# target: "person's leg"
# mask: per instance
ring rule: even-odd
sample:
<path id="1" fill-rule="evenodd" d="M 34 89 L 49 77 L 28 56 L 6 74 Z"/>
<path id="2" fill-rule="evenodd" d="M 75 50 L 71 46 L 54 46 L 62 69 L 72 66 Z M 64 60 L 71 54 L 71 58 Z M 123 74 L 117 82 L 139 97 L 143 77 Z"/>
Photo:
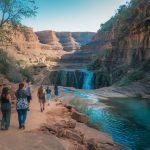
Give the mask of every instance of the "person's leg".
<path id="1" fill-rule="evenodd" d="M 39 104 L 40 102 L 40 109 L 42 113 L 43 110 L 42 101 L 40 99 Z"/>
<path id="2" fill-rule="evenodd" d="M 22 121 L 22 127 L 25 128 L 25 124 L 27 116 L 27 109 L 23 109 L 22 112 L 22 118 L 23 116 Z"/>
<path id="3" fill-rule="evenodd" d="M 47 94 L 47 97 L 48 105 L 50 105 L 50 101 L 51 95 L 49 94 Z"/>
<path id="4" fill-rule="evenodd" d="M 9 103 L 8 106 L 8 107 L 6 115 L 6 128 L 7 130 L 10 126 L 10 122 L 11 112 L 11 107 Z"/>
<path id="5" fill-rule="evenodd" d="M 2 130 L 5 129 L 5 123 L 6 117 L 6 113 L 5 109 L 2 108 L 2 117 L 1 128 Z"/>
<path id="6" fill-rule="evenodd" d="M 42 105 L 43 103 L 43 110 L 45 110 L 45 101 L 43 101 Z"/>
<path id="7" fill-rule="evenodd" d="M 18 111 L 17 109 L 18 115 L 19 128 L 22 128 L 22 110 L 20 108 Z"/>

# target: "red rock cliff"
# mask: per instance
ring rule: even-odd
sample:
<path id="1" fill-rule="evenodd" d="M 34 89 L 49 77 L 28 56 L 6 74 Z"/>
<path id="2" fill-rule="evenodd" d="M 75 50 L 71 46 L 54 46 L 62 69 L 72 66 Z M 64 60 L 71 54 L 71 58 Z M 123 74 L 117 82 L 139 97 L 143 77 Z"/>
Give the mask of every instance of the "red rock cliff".
<path id="1" fill-rule="evenodd" d="M 119 32 L 119 27 L 122 26 L 122 25 L 119 20 L 114 24 L 112 30 L 110 31 L 99 31 L 93 38 L 92 42 L 82 47 L 82 49 L 89 50 L 94 51 L 92 50 L 96 50 L 99 52 L 104 49 L 110 49 L 111 53 L 111 55 L 110 59 L 114 61 L 121 61 L 125 62 L 129 64 L 132 62 L 133 57 L 138 60 L 140 61 L 142 60 L 146 60 L 150 59 L 150 4 L 148 0 L 142 0 L 134 7 L 132 11 L 136 14 L 138 14 L 136 19 L 130 24 L 126 27 L 128 32 L 125 34 L 120 38 L 117 37 L 117 33 Z M 141 19 L 137 18 L 141 16 Z"/>

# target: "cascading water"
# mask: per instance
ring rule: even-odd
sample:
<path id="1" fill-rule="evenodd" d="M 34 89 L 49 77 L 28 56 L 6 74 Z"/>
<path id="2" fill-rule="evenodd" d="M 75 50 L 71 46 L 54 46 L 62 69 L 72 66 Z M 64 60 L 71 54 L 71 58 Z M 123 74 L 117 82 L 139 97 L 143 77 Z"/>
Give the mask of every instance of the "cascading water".
<path id="1" fill-rule="evenodd" d="M 82 89 L 93 89 L 93 74 L 94 76 L 93 72 L 90 71 L 86 69 L 84 69 L 80 70 L 84 73 L 84 77 Z"/>
<path id="2" fill-rule="evenodd" d="M 77 77 L 75 72 L 72 73 L 74 74 L 75 86 L 77 88 L 79 88 L 78 83 Z"/>
<path id="3" fill-rule="evenodd" d="M 53 85 L 58 84 L 56 85 L 67 87 L 74 87 L 78 89 L 93 89 L 95 87 L 93 81 L 94 83 L 94 73 L 85 68 L 86 69 L 70 70 L 72 69 L 59 70 L 51 71 L 49 77 L 49 84 Z M 47 85 L 47 80 L 46 83 Z"/>

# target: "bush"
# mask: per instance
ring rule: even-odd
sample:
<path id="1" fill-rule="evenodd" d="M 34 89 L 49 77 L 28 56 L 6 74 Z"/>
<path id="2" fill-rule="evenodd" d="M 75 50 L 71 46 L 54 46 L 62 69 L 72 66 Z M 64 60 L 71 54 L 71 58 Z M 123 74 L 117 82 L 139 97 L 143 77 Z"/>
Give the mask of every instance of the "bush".
<path id="1" fill-rule="evenodd" d="M 23 78 L 22 77 L 21 72 L 20 74 L 19 70 L 11 58 L 8 57 L 6 53 L 2 50 L 0 50 L 0 73 L 4 74 L 9 81 L 17 83 L 18 82 L 22 81 Z"/>
<path id="2" fill-rule="evenodd" d="M 119 85 L 122 86 L 128 85 L 129 83 L 140 80 L 141 79 L 144 77 L 144 72 L 140 70 L 136 70 L 132 71 L 132 72 L 127 74 L 123 76 L 119 82 Z"/>
<path id="3" fill-rule="evenodd" d="M 0 50 L 0 73 L 4 74 L 9 81 L 16 83 L 23 81 L 23 79 L 24 77 L 28 79 L 33 82 L 34 81 L 33 78 L 33 68 L 31 67 L 20 68 L 16 65 L 17 63 L 13 61 L 13 59 L 7 56 L 7 55 L 1 48 Z"/>
<path id="4" fill-rule="evenodd" d="M 21 68 L 20 70 L 21 74 L 33 83 L 34 82 L 33 73 L 33 68 L 31 67 L 24 67 L 26 68 Z"/>
<path id="5" fill-rule="evenodd" d="M 130 27 L 132 27 L 134 23 L 138 23 L 141 22 L 143 15 L 140 14 L 135 11 L 135 7 L 140 3 L 140 0 L 132 0 L 129 2 L 125 4 L 127 5 L 124 5 L 120 6 L 116 14 L 112 17 L 106 22 L 103 24 L 101 24 L 101 28 L 100 28 L 99 32 L 104 31 L 112 31 L 113 25 L 117 25 L 116 39 L 117 38 L 119 39 L 124 37 L 124 35 L 126 35 L 130 29 Z"/>
<path id="6" fill-rule="evenodd" d="M 19 83 L 19 82 L 23 81 L 23 77 L 19 70 L 13 66 L 10 66 L 6 74 L 7 79 L 10 81 L 15 83 Z"/>

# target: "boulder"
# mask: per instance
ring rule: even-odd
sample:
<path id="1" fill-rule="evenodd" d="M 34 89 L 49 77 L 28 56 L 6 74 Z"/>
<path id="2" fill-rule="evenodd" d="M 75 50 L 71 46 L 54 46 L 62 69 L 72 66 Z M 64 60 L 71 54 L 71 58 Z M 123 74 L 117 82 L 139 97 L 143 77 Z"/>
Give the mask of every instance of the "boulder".
<path id="1" fill-rule="evenodd" d="M 83 123 L 87 124 L 88 120 L 87 116 L 83 114 L 78 112 L 74 109 L 72 109 L 72 114 L 71 115 L 72 119 L 73 119 L 81 123 Z"/>

